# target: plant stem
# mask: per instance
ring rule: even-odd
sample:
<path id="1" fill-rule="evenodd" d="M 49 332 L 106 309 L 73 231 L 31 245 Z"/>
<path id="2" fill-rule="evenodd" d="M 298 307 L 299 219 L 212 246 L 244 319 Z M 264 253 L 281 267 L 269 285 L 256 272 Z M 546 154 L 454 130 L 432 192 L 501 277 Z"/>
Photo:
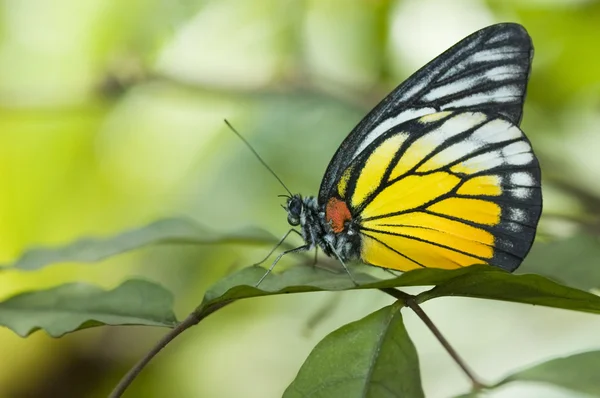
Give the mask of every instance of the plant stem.
<path id="1" fill-rule="evenodd" d="M 394 288 L 382 288 L 381 291 L 394 297 L 399 300 L 404 301 L 405 305 L 411 309 L 423 322 L 430 330 L 436 338 L 456 363 L 470 380 L 474 391 L 478 391 L 487 387 L 484 383 L 480 382 L 477 377 L 467 365 L 457 352 L 450 344 L 433 322 L 423 310 L 415 299 L 416 296 L 411 295 Z"/>
<path id="2" fill-rule="evenodd" d="M 198 323 L 209 315 L 234 301 L 227 301 L 213 305 L 215 306 L 207 307 L 200 311 L 196 310 L 189 315 L 181 322 L 158 341 L 147 354 L 128 371 L 113 390 L 108 398 L 118 398 L 122 396 L 125 391 L 140 373 L 155 356 L 172 341 L 178 336 L 185 331 Z"/>

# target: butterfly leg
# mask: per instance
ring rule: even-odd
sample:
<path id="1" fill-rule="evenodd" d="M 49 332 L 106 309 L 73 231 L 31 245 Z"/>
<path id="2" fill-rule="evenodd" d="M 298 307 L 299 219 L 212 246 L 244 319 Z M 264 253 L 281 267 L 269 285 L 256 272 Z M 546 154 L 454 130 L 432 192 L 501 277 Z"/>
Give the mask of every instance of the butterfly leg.
<path id="1" fill-rule="evenodd" d="M 289 230 L 286 233 L 279 241 L 271 250 L 264 259 L 252 265 L 253 266 L 257 266 L 265 262 L 275 251 L 278 247 L 282 245 L 289 235 L 293 232 L 297 234 L 301 237 L 302 237 L 301 233 L 293 228 Z"/>
<path id="2" fill-rule="evenodd" d="M 342 265 L 344 269 L 356 287 L 358 284 L 349 270 L 347 266 L 335 249 L 331 243 L 327 242 L 332 251 L 335 255 Z"/>
<path id="3" fill-rule="evenodd" d="M 395 272 L 392 270 L 385 268 L 384 267 L 384 271 L 387 272 L 395 277 L 397 277 L 402 273 L 397 271 Z"/>
<path id="4" fill-rule="evenodd" d="M 315 252 L 314 259 L 312 265 L 314 267 L 315 267 L 318 261 L 318 246 L 315 246 Z"/>
<path id="5" fill-rule="evenodd" d="M 287 250 L 279 254 L 265 273 L 259 280 L 255 285 L 255 287 L 258 287 L 262 282 L 272 271 L 277 263 L 283 256 L 287 254 L 305 251 L 310 249 L 310 245 L 304 245 L 293 249 Z"/>

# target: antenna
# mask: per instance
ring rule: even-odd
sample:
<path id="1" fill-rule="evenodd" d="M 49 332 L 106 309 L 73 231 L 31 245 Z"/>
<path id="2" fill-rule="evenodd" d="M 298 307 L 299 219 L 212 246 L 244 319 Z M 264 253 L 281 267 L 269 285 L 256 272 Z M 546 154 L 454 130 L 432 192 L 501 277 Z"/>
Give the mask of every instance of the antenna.
<path id="1" fill-rule="evenodd" d="M 294 196 L 291 192 L 283 182 L 276 174 L 266 163 L 256 151 L 244 137 L 229 123 L 227 119 L 224 119 L 224 121 L 227 125 L 244 143 L 253 153 L 256 157 L 263 165 L 278 181 L 289 194 L 290 196 Z"/>

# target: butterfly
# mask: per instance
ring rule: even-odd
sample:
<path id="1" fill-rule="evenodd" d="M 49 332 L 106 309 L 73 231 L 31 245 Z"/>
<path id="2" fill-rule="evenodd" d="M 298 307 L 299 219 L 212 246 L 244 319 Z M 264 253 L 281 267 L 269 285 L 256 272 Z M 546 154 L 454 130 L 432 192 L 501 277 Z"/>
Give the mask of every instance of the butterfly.
<path id="1" fill-rule="evenodd" d="M 289 231 L 299 233 L 305 242 L 302 246 L 281 253 L 273 263 L 265 277 L 284 254 L 317 248 L 344 264 L 353 260 L 392 270 L 405 271 L 422 268 L 452 269 L 486 263 L 512 272 L 520 265 L 532 245 L 542 208 L 541 171 L 528 139 L 519 128 L 533 54 L 532 42 L 526 30 L 519 24 L 503 23 L 487 27 L 472 34 L 456 44 L 419 70 L 395 89 L 360 121 L 338 148 L 327 168 L 317 197 L 289 194 L 285 207 L 289 224 L 300 229 Z"/>

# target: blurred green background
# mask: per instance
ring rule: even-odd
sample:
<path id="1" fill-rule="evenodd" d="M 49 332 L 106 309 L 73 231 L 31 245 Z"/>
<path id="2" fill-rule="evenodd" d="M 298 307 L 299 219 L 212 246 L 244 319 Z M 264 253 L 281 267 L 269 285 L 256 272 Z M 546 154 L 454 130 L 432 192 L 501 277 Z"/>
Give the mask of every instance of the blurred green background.
<path id="1" fill-rule="evenodd" d="M 245 226 L 261 227 L 279 236 L 289 228 L 280 206 L 282 189 L 223 123 L 225 117 L 240 130 L 293 191 L 316 195 L 324 169 L 342 139 L 369 109 L 413 71 L 467 34 L 495 22 L 514 21 L 523 24 L 532 35 L 536 51 L 523 125 L 543 165 L 545 209 L 534 250 L 522 270 L 551 274 L 579 287 L 600 288 L 599 212 L 600 208 L 600 2 L 580 0 L 481 1 L 408 0 L 2 0 L 0 10 L 0 263 L 10 263 L 31 245 L 61 245 L 83 235 L 107 235 L 166 216 L 187 215 L 216 231 L 233 232 Z M 363 316 L 391 301 L 379 292 L 342 292 L 255 299 L 228 307 L 191 330 L 164 351 L 130 388 L 127 397 L 280 397 L 315 343 L 336 327 Z M 557 356 L 600 347 L 600 317 L 538 307 L 454 298 L 430 302 L 423 307 L 482 379 L 492 381 L 520 367 Z M 124 373 L 165 330 L 107 327 L 81 331 L 56 341 L 39 332 L 24 340 L 5 329 L 0 330 L 0 397 L 104 397 Z M 95 264 L 61 264 L 33 273 L 5 271 L 0 274 L 0 298 L 73 281 L 87 281 L 109 288 L 134 275 L 157 281 L 175 292 L 177 313 L 181 319 L 200 302 L 205 287 L 237 268 L 259 260 L 269 248 L 172 246 L 150 248 Z M 405 319 L 419 352 L 427 397 L 447 397 L 469 390 L 467 380 L 420 321 L 408 312 Z M 491 397 L 574 397 L 573 393 L 534 384 L 514 384 L 495 392 Z M 323 322 L 308 330 L 309 319 L 333 299 L 339 300 L 337 308 Z"/>

